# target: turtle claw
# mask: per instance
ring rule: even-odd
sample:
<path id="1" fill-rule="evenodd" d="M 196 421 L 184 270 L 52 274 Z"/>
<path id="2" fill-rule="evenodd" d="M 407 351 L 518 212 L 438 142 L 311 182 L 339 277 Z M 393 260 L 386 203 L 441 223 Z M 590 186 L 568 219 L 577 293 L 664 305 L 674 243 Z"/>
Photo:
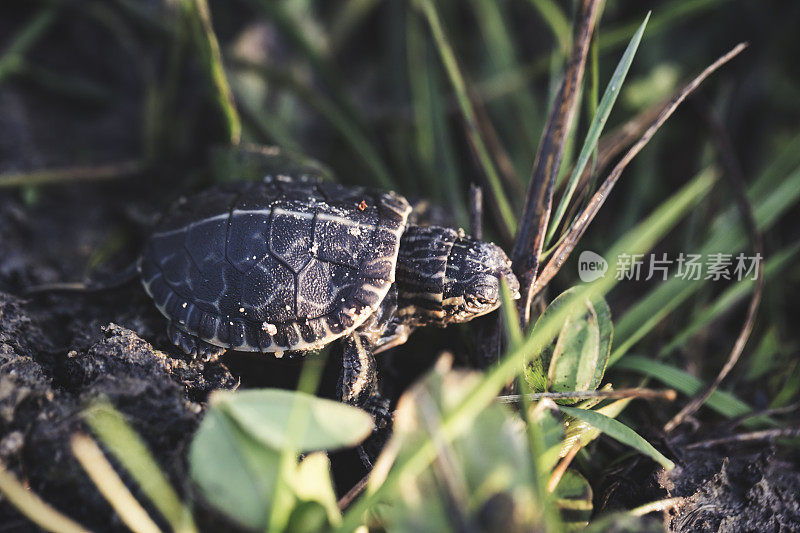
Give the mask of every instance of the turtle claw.
<path id="1" fill-rule="evenodd" d="M 216 360 L 225 352 L 225 348 L 211 344 L 185 332 L 170 322 L 167 327 L 167 332 L 171 341 L 185 353 L 195 358 L 200 358 L 206 362 Z"/>

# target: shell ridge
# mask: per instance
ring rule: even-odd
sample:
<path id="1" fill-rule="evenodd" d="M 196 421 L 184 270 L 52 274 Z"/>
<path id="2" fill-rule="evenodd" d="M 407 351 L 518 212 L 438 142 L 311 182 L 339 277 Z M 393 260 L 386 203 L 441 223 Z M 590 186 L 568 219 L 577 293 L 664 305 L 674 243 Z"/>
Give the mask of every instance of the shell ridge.
<path id="1" fill-rule="evenodd" d="M 230 260 L 229 255 L 230 233 L 233 217 L 233 212 L 244 195 L 244 192 L 239 192 L 231 203 L 228 210 L 226 222 L 226 227 L 225 240 L 223 254 L 224 260 L 234 269 L 238 270 L 235 264 Z"/>

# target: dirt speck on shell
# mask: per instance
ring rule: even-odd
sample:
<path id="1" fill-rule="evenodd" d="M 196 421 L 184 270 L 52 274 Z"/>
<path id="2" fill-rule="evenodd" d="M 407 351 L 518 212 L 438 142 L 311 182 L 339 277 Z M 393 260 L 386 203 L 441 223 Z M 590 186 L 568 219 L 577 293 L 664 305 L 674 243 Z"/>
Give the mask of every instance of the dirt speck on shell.
<path id="1" fill-rule="evenodd" d="M 201 416 L 202 402 L 213 388 L 235 388 L 237 382 L 223 365 L 217 362 L 188 361 L 170 357 L 154 348 L 132 331 L 112 323 L 89 332 L 86 347 L 62 351 L 53 346 L 37 316 L 24 301 L 0 292 L 0 459 L 15 475 L 49 503 L 93 530 L 125 530 L 118 518 L 92 485 L 70 451 L 69 439 L 77 431 L 87 431 L 80 413 L 91 400 L 104 397 L 125 414 L 145 441 L 161 466 L 183 495 L 189 490 L 186 474 L 185 450 Z M 0 522 L 6 531 L 27 531 L 31 526 L 8 502 L 0 500 Z"/>

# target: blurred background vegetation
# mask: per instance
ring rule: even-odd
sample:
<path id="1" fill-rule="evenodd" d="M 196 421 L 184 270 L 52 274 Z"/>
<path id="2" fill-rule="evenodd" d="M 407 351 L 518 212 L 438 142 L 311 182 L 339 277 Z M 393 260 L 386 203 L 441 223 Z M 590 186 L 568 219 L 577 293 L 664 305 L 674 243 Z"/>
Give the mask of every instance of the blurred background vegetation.
<path id="1" fill-rule="evenodd" d="M 486 199 L 485 234 L 509 251 L 542 131 L 569 52 L 577 2 L 552 0 L 341 0 L 209 0 L 207 13 L 196 0 L 6 1 L 0 11 L 0 189 L 6 205 L 23 205 L 39 216 L 106 201 L 109 224 L 79 243 L 69 239 L 37 256 L 53 268 L 42 272 L 4 264 L 3 289 L 17 289 L 27 283 L 74 278 L 93 270 L 110 271 L 136 255 L 142 230 L 131 230 L 180 194 L 226 177 L 225 159 L 214 159 L 215 148 L 236 141 L 273 145 L 324 162 L 341 182 L 389 189 L 444 207 L 440 217 L 467 228 L 470 184 L 482 185 Z M 699 174 L 726 172 L 719 150 L 720 130 L 741 170 L 766 245 L 767 283 L 756 326 L 739 365 L 701 415 L 711 425 L 752 412 L 789 406 L 800 399 L 797 318 L 800 169 L 800 39 L 797 34 L 800 5 L 795 1 L 716 0 L 606 0 L 590 51 L 580 108 L 562 166 L 562 179 L 577 155 L 600 97 L 628 42 L 649 11 L 653 14 L 604 132 L 608 133 L 671 96 L 682 84 L 740 41 L 750 43 L 746 51 L 705 82 L 631 164 L 577 249 L 604 252 Z M 622 282 L 607 297 L 616 328 L 608 378 L 616 387 L 650 377 L 685 394 L 694 394 L 717 375 L 741 326 L 751 284 L 714 283 L 678 284 Z M 654 247 L 653 253 L 747 252 L 751 249 L 733 205 L 735 197 L 727 180 L 718 179 L 711 194 L 702 197 L 678 226 Z M 463 329 L 425 334 L 393 357 L 398 391 L 447 347 L 461 364 L 475 363 L 473 338 Z M 652 437 L 672 414 L 644 404 L 622 415 L 633 428 Z M 606 442 L 578 460 L 589 480 L 595 483 L 620 450 Z M 466 127 L 447 61 L 456 61 L 476 115 L 475 130 Z M 578 282 L 574 257 L 548 287 L 546 302 Z M 498 175 L 495 185 L 469 145 L 474 132 L 486 143 Z M 100 215 L 78 214 L 75 223 L 104 224 Z M 596 168 L 598 181 L 608 173 Z"/>

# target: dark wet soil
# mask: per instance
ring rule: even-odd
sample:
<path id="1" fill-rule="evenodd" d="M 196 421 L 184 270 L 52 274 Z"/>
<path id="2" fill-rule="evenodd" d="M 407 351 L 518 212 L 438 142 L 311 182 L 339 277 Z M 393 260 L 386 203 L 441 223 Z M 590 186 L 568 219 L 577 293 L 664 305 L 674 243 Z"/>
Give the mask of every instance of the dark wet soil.
<path id="1" fill-rule="evenodd" d="M 797 473 L 797 459 L 780 454 L 767 445 L 762 445 L 762 450 L 750 450 L 739 447 L 707 451 L 695 451 L 686 454 L 680 467 L 661 480 L 668 497 L 680 497 L 684 500 L 669 518 L 667 526 L 670 531 L 700 531 L 704 532 L 729 531 L 790 532 L 800 530 L 800 477 Z"/>
<path id="2" fill-rule="evenodd" d="M 623 511 L 653 502 L 673 500 L 663 515 L 663 529 L 675 533 L 688 531 L 709 532 L 785 532 L 800 531 L 800 478 L 797 467 L 800 462 L 797 452 L 785 446 L 778 447 L 768 442 L 735 442 L 706 449 L 690 447 L 693 442 L 734 435 L 741 430 L 722 429 L 712 435 L 703 430 L 695 435 L 685 433 L 691 430 L 681 426 L 668 444 L 652 437 L 663 449 L 669 449 L 677 467 L 669 473 L 651 461 L 636 455 L 628 455 L 606 471 L 597 487 L 595 506 L 601 512 Z"/>
<path id="3" fill-rule="evenodd" d="M 236 387 L 237 381 L 222 364 L 177 359 L 155 349 L 135 332 L 113 323 L 90 327 L 72 342 L 69 351 L 58 349 L 47 334 L 47 319 L 24 302 L 8 294 L 0 294 L 0 459 L 45 500 L 97 531 L 119 529 L 121 525 L 108 505 L 93 487 L 69 451 L 69 439 L 76 431 L 86 431 L 80 413 L 90 401 L 105 398 L 123 412 L 156 454 L 163 469 L 182 491 L 186 491 L 185 450 L 202 412 L 201 403 L 212 389 Z M 26 529 L 25 523 L 5 501 L 0 507 L 0 522 L 4 531 Z"/>

